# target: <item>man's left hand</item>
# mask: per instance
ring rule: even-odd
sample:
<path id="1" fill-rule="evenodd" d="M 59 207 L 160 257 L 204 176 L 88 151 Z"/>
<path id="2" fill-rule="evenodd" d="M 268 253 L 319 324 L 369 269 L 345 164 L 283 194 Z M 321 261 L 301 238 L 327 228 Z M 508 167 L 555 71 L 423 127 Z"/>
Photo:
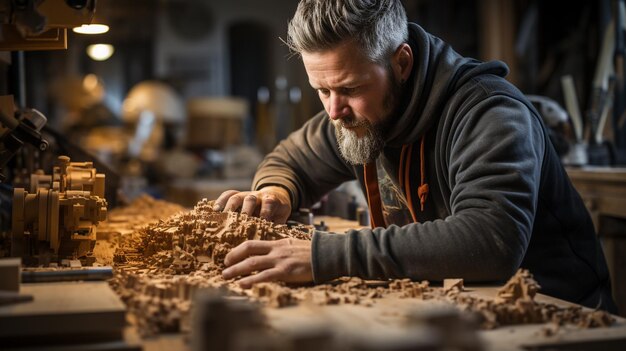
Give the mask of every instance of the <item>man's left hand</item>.
<path id="1" fill-rule="evenodd" d="M 311 241 L 287 238 L 275 241 L 250 240 L 241 244 L 228 253 L 224 261 L 227 268 L 223 270 L 222 274 L 225 279 L 229 279 L 237 277 L 244 277 L 237 282 L 244 288 L 250 288 L 254 283 L 273 281 L 280 281 L 292 283 L 304 283 L 313 281 L 311 261 Z"/>

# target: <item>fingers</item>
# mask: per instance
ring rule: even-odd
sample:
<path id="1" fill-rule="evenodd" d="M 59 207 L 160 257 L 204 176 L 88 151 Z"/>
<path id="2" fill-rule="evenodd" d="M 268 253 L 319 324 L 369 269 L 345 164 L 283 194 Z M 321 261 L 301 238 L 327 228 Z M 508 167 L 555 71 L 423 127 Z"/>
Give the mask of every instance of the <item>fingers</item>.
<path id="1" fill-rule="evenodd" d="M 243 204 L 241 209 L 241 213 L 250 215 L 254 215 L 257 210 L 259 203 L 259 201 L 258 197 L 252 194 L 249 194 L 245 196 L 243 200 Z"/>
<path id="2" fill-rule="evenodd" d="M 228 267 L 238 263 L 242 261 L 251 256 L 260 255 L 264 255 L 268 254 L 271 250 L 273 245 L 276 245 L 277 242 L 266 241 L 256 240 L 250 240 L 246 241 L 233 249 L 227 254 L 224 260 L 224 264 Z"/>
<path id="3" fill-rule="evenodd" d="M 228 190 L 221 194 L 215 202 L 213 208 L 216 211 L 238 211 L 241 207 L 241 213 L 251 215 L 259 214 L 260 208 L 260 201 L 259 197 L 249 192 L 242 192 L 235 190 Z"/>
<path id="4" fill-rule="evenodd" d="M 267 281 L 302 282 L 312 282 L 311 249 L 311 243 L 307 240 L 283 239 L 275 241 L 247 241 L 232 250 L 225 258 L 225 262 L 228 267 L 221 273 L 226 280 L 237 277 L 244 277 L 237 282 L 243 287 L 248 287 L 255 283 Z"/>
<path id="5" fill-rule="evenodd" d="M 264 194 L 261 208 L 259 217 L 269 220 L 271 220 L 271 217 L 276 208 L 277 204 L 277 200 L 275 196 L 271 194 Z"/>
<path id="6" fill-rule="evenodd" d="M 291 204 L 289 194 L 285 189 L 279 187 L 271 186 L 257 191 L 246 191 L 228 190 L 222 193 L 214 203 L 213 210 L 218 211 L 240 211 L 245 214 L 253 216 L 258 216 L 269 221 L 280 223 L 285 223 L 291 212 Z"/>
<path id="7" fill-rule="evenodd" d="M 276 268 L 271 268 L 250 276 L 248 276 L 239 280 L 238 283 L 242 288 L 247 289 L 251 287 L 256 283 L 274 281 L 281 280 L 281 277 L 283 274 L 281 270 Z"/>
<path id="8" fill-rule="evenodd" d="M 229 279 L 242 276 L 247 276 L 255 272 L 261 272 L 273 267 L 275 263 L 273 258 L 267 255 L 260 256 L 251 256 L 240 262 L 222 271 L 222 275 L 224 279 Z"/>
<path id="9" fill-rule="evenodd" d="M 221 211 L 225 209 L 226 204 L 231 197 L 236 194 L 240 192 L 236 190 L 227 190 L 221 194 L 215 202 L 213 206 L 213 210 L 216 211 Z"/>
<path id="10" fill-rule="evenodd" d="M 276 221 L 278 216 L 277 216 L 283 205 L 275 195 L 271 193 L 263 194 L 261 207 L 259 217 L 271 221 Z"/>
<path id="11" fill-rule="evenodd" d="M 226 203 L 224 207 L 224 211 L 236 211 L 242 206 L 243 202 L 245 196 L 241 193 L 238 193 L 231 196 Z"/>

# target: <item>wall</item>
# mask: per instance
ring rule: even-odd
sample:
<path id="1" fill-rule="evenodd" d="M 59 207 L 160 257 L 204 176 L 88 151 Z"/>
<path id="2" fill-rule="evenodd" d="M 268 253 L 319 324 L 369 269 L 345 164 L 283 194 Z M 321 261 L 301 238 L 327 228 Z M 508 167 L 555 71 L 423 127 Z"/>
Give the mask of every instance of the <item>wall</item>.
<path id="1" fill-rule="evenodd" d="M 199 61 L 205 61 L 208 76 L 206 80 L 189 80 L 189 84 L 184 87 L 183 95 L 187 97 L 210 95 L 226 96 L 230 93 L 229 71 L 228 28 L 232 23 L 243 20 L 252 20 L 264 23 L 273 31 L 274 42 L 272 55 L 275 59 L 273 70 L 276 75 L 292 75 L 287 66 L 300 62 L 288 62 L 282 58 L 287 56 L 288 52 L 285 46 L 281 42 L 279 37 L 285 37 L 288 21 L 295 10 L 297 2 L 292 0 L 275 0 L 269 1 L 247 0 L 233 0 L 216 4 L 204 2 L 211 12 L 212 28 L 209 34 L 200 40 L 188 41 L 177 36 L 172 29 L 167 13 L 168 8 L 164 6 L 160 7 L 160 15 L 157 21 L 157 31 L 155 41 L 155 76 L 166 77 L 176 73 L 172 71 L 172 60 L 187 60 L 191 64 L 197 65 Z"/>

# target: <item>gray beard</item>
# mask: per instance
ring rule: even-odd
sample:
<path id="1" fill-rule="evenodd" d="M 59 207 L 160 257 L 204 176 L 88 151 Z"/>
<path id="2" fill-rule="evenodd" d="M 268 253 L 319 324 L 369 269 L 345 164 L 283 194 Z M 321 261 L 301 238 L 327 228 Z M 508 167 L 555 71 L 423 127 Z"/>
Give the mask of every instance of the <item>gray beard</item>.
<path id="1" fill-rule="evenodd" d="M 361 122 L 366 128 L 366 134 L 359 138 L 356 133 L 350 130 L 345 129 L 340 123 L 335 123 L 335 131 L 340 153 L 346 161 L 354 165 L 363 165 L 375 161 L 384 147 L 384 140 L 381 134 L 370 124 Z"/>
<path id="2" fill-rule="evenodd" d="M 391 117 L 399 114 L 399 97 L 401 96 L 403 87 L 402 84 L 395 79 L 390 67 L 387 72 L 391 83 L 391 88 L 385 95 L 383 102 L 385 110 L 390 112 L 379 124 L 373 125 L 367 121 L 363 121 L 357 122 L 350 118 L 343 121 L 337 121 L 333 122 L 335 126 L 335 132 L 340 153 L 345 160 L 354 165 L 364 165 L 372 162 L 376 160 L 382 151 L 385 145 L 384 131 L 388 129 L 393 122 Z M 344 123 L 350 126 L 358 125 L 366 128 L 366 134 L 359 138 L 356 133 L 343 127 Z"/>

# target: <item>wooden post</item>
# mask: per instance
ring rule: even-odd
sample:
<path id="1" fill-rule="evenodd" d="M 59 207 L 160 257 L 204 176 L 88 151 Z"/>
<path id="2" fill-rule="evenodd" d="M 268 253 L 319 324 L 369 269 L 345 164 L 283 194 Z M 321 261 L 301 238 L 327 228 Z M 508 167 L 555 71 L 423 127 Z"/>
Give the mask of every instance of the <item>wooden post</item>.
<path id="1" fill-rule="evenodd" d="M 515 52 L 516 30 L 517 23 L 514 10 L 515 8 L 514 0 L 481 0 L 479 4 L 479 28 L 480 32 L 479 49 L 479 53 L 480 59 L 484 61 L 495 60 L 502 60 L 510 67 L 510 74 L 506 77 L 511 83 L 515 84 L 519 83 L 517 68 L 517 58 Z"/>

